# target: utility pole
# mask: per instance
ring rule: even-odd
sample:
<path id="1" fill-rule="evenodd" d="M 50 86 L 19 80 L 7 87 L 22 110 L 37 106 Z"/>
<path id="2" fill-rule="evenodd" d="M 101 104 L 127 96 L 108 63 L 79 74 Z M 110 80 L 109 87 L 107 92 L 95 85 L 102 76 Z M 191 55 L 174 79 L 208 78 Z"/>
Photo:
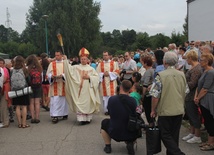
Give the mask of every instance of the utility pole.
<path id="1" fill-rule="evenodd" d="M 8 8 L 6 8 L 6 15 L 7 21 L 6 19 L 5 25 L 8 31 L 7 34 L 7 38 L 9 42 L 10 40 L 10 31 L 9 33 L 10 29 L 9 30 L 11 23 L 12 25 L 12 21 L 10 19 L 10 14 Z"/>
<path id="2" fill-rule="evenodd" d="M 45 29 L 46 43 L 46 54 L 49 55 L 48 48 L 48 34 L 47 21 L 48 15 L 43 15 L 42 17 L 45 21 Z"/>
<path id="3" fill-rule="evenodd" d="M 5 23 L 7 29 L 8 28 L 9 28 L 12 23 L 12 21 L 10 19 L 10 14 L 8 8 L 6 10 L 6 15 L 7 19 Z"/>

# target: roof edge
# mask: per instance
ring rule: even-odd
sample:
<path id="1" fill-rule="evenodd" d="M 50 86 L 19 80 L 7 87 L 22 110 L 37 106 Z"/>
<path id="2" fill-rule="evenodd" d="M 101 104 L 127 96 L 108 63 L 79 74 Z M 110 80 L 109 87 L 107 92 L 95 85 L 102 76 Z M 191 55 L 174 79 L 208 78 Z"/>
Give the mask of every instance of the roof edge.
<path id="1" fill-rule="evenodd" d="M 187 3 L 191 3 L 192 2 L 196 0 L 187 0 Z"/>

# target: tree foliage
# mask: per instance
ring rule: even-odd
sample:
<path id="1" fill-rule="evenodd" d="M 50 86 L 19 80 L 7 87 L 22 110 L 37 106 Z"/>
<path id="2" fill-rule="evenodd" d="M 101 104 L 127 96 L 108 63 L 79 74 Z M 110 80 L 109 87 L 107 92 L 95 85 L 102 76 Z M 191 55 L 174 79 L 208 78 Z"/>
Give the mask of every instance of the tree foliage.
<path id="1" fill-rule="evenodd" d="M 58 45 L 58 41 L 56 36 L 58 32 L 62 33 L 65 51 L 67 55 L 77 55 L 79 51 L 82 47 L 86 47 L 89 51 L 93 53 L 93 51 L 97 49 L 100 42 L 100 21 L 98 17 L 100 10 L 100 3 L 94 2 L 91 0 L 63 0 L 63 2 L 60 0 L 34 0 L 33 7 L 32 5 L 27 16 L 27 26 L 25 30 L 22 35 L 22 36 L 26 37 L 28 41 L 32 42 L 39 50 L 39 52 L 45 52 L 45 20 L 47 21 L 48 31 L 48 39 L 49 51 L 55 51 Z M 46 19 L 42 19 L 43 15 L 47 15 L 49 17 Z"/>
<path id="2" fill-rule="evenodd" d="M 183 23 L 183 27 L 184 31 L 183 29 L 183 34 L 186 40 L 188 40 L 188 16 L 186 16 L 185 21 L 184 25 Z"/>
<path id="3" fill-rule="evenodd" d="M 0 42 L 5 43 L 9 41 L 19 42 L 20 41 L 19 34 L 18 32 L 13 30 L 12 28 L 7 28 L 3 26 L 5 25 L 0 25 Z"/>

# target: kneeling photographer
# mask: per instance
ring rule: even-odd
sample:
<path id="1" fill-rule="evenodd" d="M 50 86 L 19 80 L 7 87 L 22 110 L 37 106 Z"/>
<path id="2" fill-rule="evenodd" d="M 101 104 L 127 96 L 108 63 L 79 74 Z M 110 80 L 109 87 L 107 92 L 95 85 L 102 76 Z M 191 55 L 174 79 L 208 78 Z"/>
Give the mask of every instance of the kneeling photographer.
<path id="1" fill-rule="evenodd" d="M 111 153 L 111 139 L 113 139 L 118 142 L 123 141 L 126 143 L 126 147 L 128 151 L 128 154 L 134 155 L 135 154 L 134 149 L 134 143 L 138 136 L 138 134 L 135 130 L 134 132 L 129 130 L 128 127 L 129 122 L 130 118 L 129 118 L 131 114 L 135 114 L 136 112 L 136 108 L 137 104 L 135 99 L 129 96 L 129 92 L 132 86 L 131 82 L 127 80 L 123 80 L 120 86 L 119 95 L 114 96 L 110 97 L 109 101 L 108 102 L 108 110 L 110 117 L 110 119 L 104 119 L 101 124 L 101 134 L 104 140 L 105 144 L 105 146 L 104 151 L 107 153 Z"/>

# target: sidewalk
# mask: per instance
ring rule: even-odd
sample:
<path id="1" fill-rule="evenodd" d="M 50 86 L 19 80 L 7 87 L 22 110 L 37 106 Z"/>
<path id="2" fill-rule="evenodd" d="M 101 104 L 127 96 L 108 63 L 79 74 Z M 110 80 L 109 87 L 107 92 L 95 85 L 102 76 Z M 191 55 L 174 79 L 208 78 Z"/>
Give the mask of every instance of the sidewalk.
<path id="1" fill-rule="evenodd" d="M 32 126 L 25 129 L 21 129 L 17 127 L 17 121 L 10 124 L 9 128 L 0 128 L 0 155 L 106 155 L 103 151 L 104 143 L 100 134 L 100 124 L 102 120 L 107 117 L 100 113 L 95 115 L 91 124 L 83 126 L 78 125 L 76 121 L 76 115 L 70 112 L 68 120 L 64 120 L 60 121 L 56 124 L 52 124 L 51 120 L 49 116 L 49 112 L 45 112 L 42 108 L 41 111 L 41 122 L 38 124 L 30 124 L 30 120 L 27 122 Z M 207 152 L 203 152 L 199 150 L 198 144 L 188 144 L 180 139 L 180 147 L 182 151 L 186 153 L 186 155 L 213 155 L 214 151 Z M 124 142 L 118 143 L 112 140 L 112 155 L 123 155 L 127 154 L 127 151 Z M 138 140 L 136 155 L 146 155 L 145 135 L 142 136 L 144 137 Z M 188 133 L 186 128 L 182 127 L 181 130 L 180 137 L 184 137 Z M 165 148 L 162 144 L 162 152 L 157 155 L 165 155 Z"/>

